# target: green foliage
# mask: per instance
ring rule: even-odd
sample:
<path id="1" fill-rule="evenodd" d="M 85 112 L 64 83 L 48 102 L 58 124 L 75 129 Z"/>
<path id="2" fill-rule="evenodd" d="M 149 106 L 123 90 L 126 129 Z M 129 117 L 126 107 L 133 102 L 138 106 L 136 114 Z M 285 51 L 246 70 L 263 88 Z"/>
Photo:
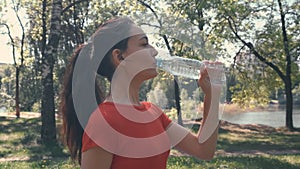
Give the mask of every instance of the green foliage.
<path id="1" fill-rule="evenodd" d="M 151 90 L 147 94 L 147 100 L 155 103 L 165 110 L 165 112 L 169 117 L 175 121 L 178 119 L 177 112 L 175 104 L 174 87 L 174 77 L 169 74 L 164 72 L 160 72 L 159 76 L 153 79 Z M 200 104 L 203 99 L 203 95 L 202 91 L 198 88 L 197 83 L 195 80 L 188 79 L 179 77 L 177 83 L 178 81 L 180 95 L 181 115 L 183 120 L 189 120 L 199 118 L 200 108 Z"/>
<path id="2" fill-rule="evenodd" d="M 42 92 L 41 80 L 41 76 L 39 76 L 37 70 L 35 69 L 23 69 L 20 79 L 20 83 L 22 84 L 20 88 L 20 101 L 21 105 L 20 106 L 22 111 L 33 111 L 33 106 L 34 104 L 38 104 L 40 101 L 41 96 Z M 35 107 L 35 112 L 40 112 L 36 105 Z M 30 63 L 31 66 L 34 63 Z"/>
<path id="3" fill-rule="evenodd" d="M 189 97 L 188 94 L 187 90 L 183 88 L 180 95 L 181 97 L 181 101 L 182 119 L 184 120 L 188 120 L 200 118 L 199 116 L 200 110 L 199 112 L 199 107 L 198 107 L 200 103 L 199 100 L 199 96 L 196 96 L 196 98 Z M 196 94 L 196 93 L 197 92 L 193 93 Z"/>
<path id="4" fill-rule="evenodd" d="M 147 94 L 147 100 L 153 103 L 154 103 L 163 109 L 166 108 L 167 104 L 168 104 L 168 100 L 166 96 L 161 87 L 161 85 L 162 84 L 158 83 L 153 90 L 149 91 Z"/>
<path id="5" fill-rule="evenodd" d="M 165 72 L 163 72 L 161 71 L 157 77 L 153 79 L 151 85 L 150 89 L 154 89 L 158 84 L 159 83 L 163 92 L 165 95 L 168 101 L 168 102 L 165 108 L 168 109 L 172 109 L 170 108 L 175 107 L 175 103 L 174 86 L 174 80 L 173 76 Z"/>
<path id="6" fill-rule="evenodd" d="M 14 86 L 15 78 L 13 68 L 11 65 L 3 65 L 0 67 L 1 69 L 0 73 L 1 75 L 1 79 L 0 98 L 0 107 L 4 107 L 10 111 L 11 110 L 12 110 L 14 103 Z"/>
<path id="7" fill-rule="evenodd" d="M 190 32 L 185 35 L 189 41 L 180 42 L 181 39 L 174 40 L 174 44 L 175 52 L 178 56 L 182 56 L 194 58 L 202 60 L 206 59 L 209 60 L 216 60 L 226 56 L 226 54 L 221 51 L 221 49 L 216 42 L 222 43 L 224 41 L 217 37 L 212 33 L 213 27 L 211 27 L 213 20 L 214 15 L 212 10 L 216 4 L 221 3 L 218 1 L 201 1 L 190 0 L 186 1 L 167 1 L 168 6 L 169 4 L 168 10 L 174 15 L 177 20 L 185 20 L 185 22 L 174 24 L 176 25 L 172 26 L 181 31 L 179 32 L 188 31 Z M 170 15 L 166 17 L 171 17 Z"/>
<path id="8" fill-rule="evenodd" d="M 248 63 L 238 63 L 235 71 L 237 83 L 230 87 L 230 91 L 232 92 L 232 101 L 238 104 L 243 107 L 247 107 L 266 106 L 270 101 L 271 92 L 275 90 L 275 91 L 283 87 L 282 81 L 272 72 L 270 68 L 260 64 L 256 59 L 252 60 L 250 56 Z M 247 57 L 242 59 L 247 60 Z"/>

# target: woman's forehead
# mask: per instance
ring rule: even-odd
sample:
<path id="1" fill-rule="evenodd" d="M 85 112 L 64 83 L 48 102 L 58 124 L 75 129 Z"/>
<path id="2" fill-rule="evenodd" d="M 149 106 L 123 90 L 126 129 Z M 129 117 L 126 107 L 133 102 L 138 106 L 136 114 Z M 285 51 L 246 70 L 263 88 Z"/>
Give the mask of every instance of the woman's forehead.
<path id="1" fill-rule="evenodd" d="M 148 40 L 148 36 L 147 38 L 146 34 L 142 33 L 144 34 L 138 34 L 130 37 L 130 39 L 137 40 L 137 41 L 144 40 Z"/>
<path id="2" fill-rule="evenodd" d="M 142 29 L 136 25 L 134 24 L 133 23 L 130 29 L 130 34 L 131 36 L 140 35 L 145 35 L 145 32 L 142 30 L 144 29 Z"/>

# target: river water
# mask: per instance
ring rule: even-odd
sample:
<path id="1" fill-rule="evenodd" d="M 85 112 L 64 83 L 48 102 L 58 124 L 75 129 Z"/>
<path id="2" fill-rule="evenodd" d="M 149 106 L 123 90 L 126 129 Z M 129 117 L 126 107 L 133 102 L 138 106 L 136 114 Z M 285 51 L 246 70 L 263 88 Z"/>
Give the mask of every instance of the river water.
<path id="1" fill-rule="evenodd" d="M 224 113 L 222 116 L 222 120 L 225 120 L 233 123 L 240 124 L 261 124 L 270 126 L 275 127 L 280 127 L 285 126 L 285 119 L 286 115 L 285 114 L 285 110 L 275 110 L 271 111 L 253 112 L 234 113 L 230 114 L 231 113 Z M 293 110 L 293 121 L 294 127 L 300 127 L 300 109 L 298 108 Z"/>
<path id="2" fill-rule="evenodd" d="M 279 110 L 268 111 L 256 112 L 252 112 L 232 113 L 223 113 L 222 118 L 220 119 L 228 121 L 232 123 L 241 124 L 261 124 L 270 126 L 275 127 L 280 127 L 285 126 L 285 110 L 281 109 L 282 110 L 278 109 Z M 296 127 L 300 128 L 300 108 L 298 108 L 293 110 L 293 121 L 294 127 Z M 2 107 L 0 109 L 0 113 L 6 111 L 6 109 Z"/>

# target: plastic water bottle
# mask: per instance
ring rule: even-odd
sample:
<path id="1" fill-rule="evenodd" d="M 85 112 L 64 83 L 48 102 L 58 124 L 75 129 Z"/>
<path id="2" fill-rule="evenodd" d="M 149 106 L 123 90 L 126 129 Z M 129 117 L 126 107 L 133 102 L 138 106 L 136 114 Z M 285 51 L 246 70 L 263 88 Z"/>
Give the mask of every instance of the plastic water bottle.
<path id="1" fill-rule="evenodd" d="M 206 65 L 200 61 L 198 60 L 174 56 L 163 57 L 157 56 L 156 59 L 156 64 L 158 68 L 170 73 L 176 76 L 181 76 L 186 77 L 192 79 L 199 79 L 200 75 L 200 70 L 204 69 L 206 67 L 208 71 L 209 77 L 211 82 L 215 84 L 224 84 L 225 80 L 226 80 L 224 72 L 224 69 L 222 65 Z"/>

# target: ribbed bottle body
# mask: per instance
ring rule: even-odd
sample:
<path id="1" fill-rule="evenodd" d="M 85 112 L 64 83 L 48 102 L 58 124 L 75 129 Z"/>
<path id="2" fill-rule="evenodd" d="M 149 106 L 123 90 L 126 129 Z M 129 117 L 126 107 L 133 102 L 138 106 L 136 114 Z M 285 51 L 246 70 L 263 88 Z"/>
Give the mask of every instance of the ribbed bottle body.
<path id="1" fill-rule="evenodd" d="M 192 59 L 184 58 L 176 56 L 171 56 L 173 57 L 168 57 L 164 58 L 158 57 L 156 59 L 157 67 L 172 74 L 177 76 L 181 76 L 193 79 L 199 79 L 200 71 L 200 70 L 203 66 L 202 62 L 201 61 Z"/>
<path id="2" fill-rule="evenodd" d="M 176 56 L 162 57 L 157 56 L 156 59 L 156 63 L 158 68 L 168 72 L 174 75 L 179 76 L 186 77 L 192 79 L 199 79 L 200 77 L 200 70 L 206 68 L 207 71 L 210 79 L 211 83 L 216 84 L 222 85 L 226 82 L 226 78 L 223 65 L 221 64 L 212 64 L 204 63 L 198 60 L 180 57 Z"/>

